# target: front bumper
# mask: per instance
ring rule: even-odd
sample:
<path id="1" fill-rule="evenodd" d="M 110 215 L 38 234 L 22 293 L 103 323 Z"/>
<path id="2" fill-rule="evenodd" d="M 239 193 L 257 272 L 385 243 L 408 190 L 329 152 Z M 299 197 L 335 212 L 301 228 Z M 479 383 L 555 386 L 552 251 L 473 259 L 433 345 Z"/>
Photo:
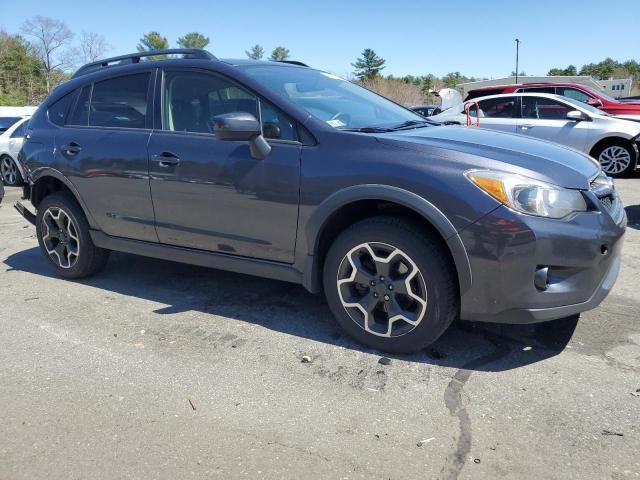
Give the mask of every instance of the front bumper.
<path id="1" fill-rule="evenodd" d="M 618 198 L 611 212 L 600 205 L 594 197 L 594 211 L 575 214 L 569 220 L 554 220 L 517 214 L 502 206 L 459 233 L 467 251 L 472 272 L 472 286 L 461 297 L 461 319 L 503 323 L 534 323 L 571 316 L 594 308 L 602 302 L 613 286 L 620 270 L 622 241 L 626 225 L 626 216 Z M 549 272 L 541 286 L 536 281 L 536 271 Z"/>

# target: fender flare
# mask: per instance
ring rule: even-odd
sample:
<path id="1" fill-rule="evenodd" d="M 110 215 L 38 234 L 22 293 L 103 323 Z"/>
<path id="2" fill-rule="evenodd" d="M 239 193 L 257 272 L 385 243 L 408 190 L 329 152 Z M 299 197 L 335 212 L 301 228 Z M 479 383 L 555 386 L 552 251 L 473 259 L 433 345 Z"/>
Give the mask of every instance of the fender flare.
<path id="1" fill-rule="evenodd" d="M 70 180 L 59 171 L 51 167 L 41 167 L 31 172 L 31 199 L 33 199 L 33 188 L 38 181 L 48 177 L 55 178 L 68 188 L 80 206 L 83 211 L 91 229 L 98 229 L 99 227 L 76 188 Z"/>
<path id="2" fill-rule="evenodd" d="M 377 184 L 366 184 L 346 188 L 333 193 L 322 202 L 315 210 L 307 222 L 304 231 L 305 236 L 304 240 L 308 257 L 315 257 L 318 249 L 321 234 L 331 216 L 342 207 L 354 202 L 364 200 L 376 200 L 393 202 L 413 210 L 428 222 L 438 231 L 448 247 L 456 267 L 459 282 L 460 294 L 468 290 L 472 283 L 472 275 L 468 255 L 460 237 L 456 229 L 446 216 L 433 204 L 417 194 L 397 187 Z M 314 275 L 307 270 L 314 270 L 319 267 L 308 268 L 317 262 L 306 260 L 305 265 L 305 286 L 312 291 L 317 290 L 312 279 Z"/>

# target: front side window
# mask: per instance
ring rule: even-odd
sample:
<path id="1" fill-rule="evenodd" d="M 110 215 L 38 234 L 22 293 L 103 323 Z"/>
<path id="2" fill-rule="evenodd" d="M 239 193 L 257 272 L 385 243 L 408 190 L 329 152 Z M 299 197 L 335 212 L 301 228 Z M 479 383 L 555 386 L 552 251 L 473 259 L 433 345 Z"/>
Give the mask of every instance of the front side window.
<path id="1" fill-rule="evenodd" d="M 566 115 L 570 111 L 574 109 L 567 105 L 548 98 L 540 97 L 528 97 L 522 96 L 522 117 L 529 119 L 560 120 L 566 119 Z"/>
<path id="2" fill-rule="evenodd" d="M 146 124 L 148 83 L 149 83 L 150 73 L 141 73 L 108 79 L 94 84 L 90 106 L 89 121 L 89 126 L 131 128 L 145 128 Z"/>
<path id="3" fill-rule="evenodd" d="M 213 134 L 213 117 L 221 114 L 235 112 L 247 112 L 258 118 L 258 107 L 257 98 L 229 81 L 219 77 L 202 73 L 201 72 L 166 72 L 164 77 L 163 128 L 170 131 Z"/>
<path id="4" fill-rule="evenodd" d="M 565 96 L 579 101 L 585 103 L 592 97 L 584 92 L 580 90 L 574 88 L 562 87 L 558 87 L 557 91 L 559 95 Z"/>
<path id="5" fill-rule="evenodd" d="M 362 87 L 331 74 L 311 69 L 292 66 L 247 65 L 242 67 L 245 73 L 276 94 L 293 102 L 313 116 L 335 129 L 382 128 L 391 128 L 407 122 L 424 123 L 425 119 L 418 114 L 394 103 Z"/>

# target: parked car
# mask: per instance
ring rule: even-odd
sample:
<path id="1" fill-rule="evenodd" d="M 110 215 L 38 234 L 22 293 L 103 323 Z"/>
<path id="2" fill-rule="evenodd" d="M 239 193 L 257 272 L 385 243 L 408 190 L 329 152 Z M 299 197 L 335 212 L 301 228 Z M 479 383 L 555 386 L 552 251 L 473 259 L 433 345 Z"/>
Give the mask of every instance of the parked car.
<path id="1" fill-rule="evenodd" d="M 16 207 L 34 226 L 45 261 L 63 278 L 78 279 L 97 272 L 105 265 L 109 251 L 115 250 L 223 269 L 302 284 L 309 292 L 323 292 L 339 324 L 356 339 L 371 347 L 394 352 L 416 351 L 435 341 L 456 318 L 513 323 L 539 322 L 569 316 L 595 307 L 606 297 L 617 277 L 626 215 L 613 184 L 593 159 L 575 150 L 540 141 L 478 129 L 434 127 L 419 115 L 337 76 L 300 65 L 244 60 L 220 60 L 204 50 L 176 49 L 132 54 L 86 65 L 52 93 L 33 116 L 20 157 L 27 169 L 28 185 L 23 190 L 36 212 L 19 202 Z M 140 61 L 142 56 L 185 55 L 164 61 Z"/>
<path id="2" fill-rule="evenodd" d="M 440 113 L 440 107 L 436 105 L 418 105 L 416 106 L 411 106 L 410 109 L 424 117 L 429 117 L 438 113 Z"/>
<path id="3" fill-rule="evenodd" d="M 446 124 L 466 124 L 465 106 L 469 106 L 469 114 L 475 120 L 477 116 L 475 102 L 479 107 L 479 127 L 511 133 L 516 133 L 530 137 L 551 141 L 578 149 L 597 159 L 606 173 L 613 176 L 626 176 L 636 168 L 638 161 L 638 143 L 640 136 L 640 123 L 632 122 L 608 115 L 597 109 L 571 98 L 548 94 L 523 93 L 508 95 L 495 95 L 472 100 L 451 108 L 430 119 Z"/>
<path id="4" fill-rule="evenodd" d="M 640 102 L 621 102 L 601 91 L 587 87 L 581 84 L 563 83 L 528 83 L 522 84 L 489 87 L 485 87 L 469 91 L 464 101 L 482 97 L 499 94 L 520 93 L 541 93 L 561 95 L 581 102 L 597 108 L 612 115 L 621 116 L 628 119 L 640 122 Z"/>
<path id="5" fill-rule="evenodd" d="M 25 133 L 28 122 L 28 118 L 21 118 L 15 122 L 4 132 L 0 136 L 0 178 L 5 185 L 10 186 L 19 186 L 23 184 L 24 174 L 21 166 L 17 160 L 19 152 L 22 146 Z"/>
<path id="6" fill-rule="evenodd" d="M 0 133 L 3 133 L 14 124 L 18 121 L 22 119 L 24 117 L 16 116 L 10 116 L 8 117 L 0 117 Z"/>

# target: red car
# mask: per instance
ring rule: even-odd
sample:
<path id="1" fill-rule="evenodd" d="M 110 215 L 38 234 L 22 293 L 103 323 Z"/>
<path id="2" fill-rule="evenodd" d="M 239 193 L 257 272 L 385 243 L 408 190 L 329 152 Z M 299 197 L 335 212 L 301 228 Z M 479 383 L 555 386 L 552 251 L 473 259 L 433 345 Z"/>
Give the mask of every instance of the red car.
<path id="1" fill-rule="evenodd" d="M 607 113 L 614 115 L 629 117 L 633 120 L 640 121 L 640 103 L 628 102 L 621 102 L 601 92 L 579 84 L 565 83 L 526 83 L 524 84 L 484 87 L 472 90 L 468 92 L 465 101 L 480 97 L 497 94 L 503 94 L 523 92 L 530 93 L 547 93 L 560 95 L 569 97 L 596 107 Z"/>

